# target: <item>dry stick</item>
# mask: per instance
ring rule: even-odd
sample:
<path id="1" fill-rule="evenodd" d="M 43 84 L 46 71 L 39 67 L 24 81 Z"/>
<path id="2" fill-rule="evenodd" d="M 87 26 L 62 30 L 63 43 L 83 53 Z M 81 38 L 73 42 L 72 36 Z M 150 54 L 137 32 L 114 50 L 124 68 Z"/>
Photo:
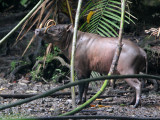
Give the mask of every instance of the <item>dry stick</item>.
<path id="1" fill-rule="evenodd" d="M 17 24 L 19 25 L 17 25 L 4 37 L 0 40 L 0 45 L 6 40 L 8 40 L 6 39 L 14 33 L 12 32 L 15 32 L 27 18 L 40 6 L 43 1 L 44 0 L 40 0 L 34 8 Z"/>
<path id="2" fill-rule="evenodd" d="M 17 44 L 19 40 L 22 40 L 24 36 L 26 35 L 26 33 L 28 33 L 28 32 L 36 23 L 38 21 L 39 18 L 38 17 L 32 23 L 29 27 L 23 34 L 20 38 L 18 36 L 16 41 L 15 44 Z M 19 35 L 21 35 L 21 33 Z M 22 29 L 23 30 L 23 29 Z M 19 39 L 19 40 L 18 39 Z"/>
<path id="3" fill-rule="evenodd" d="M 69 13 L 71 22 L 73 25 L 73 20 L 71 12 L 71 8 L 70 7 L 69 2 L 70 1 L 66 0 Z"/>
<path id="4" fill-rule="evenodd" d="M 19 39 L 20 41 L 27 32 L 24 33 L 23 36 L 21 36 L 20 40 L 19 38 L 20 36 L 24 30 L 24 29 L 29 21 L 32 22 L 33 18 L 37 12 L 38 12 L 41 7 L 42 9 L 42 7 L 44 3 L 42 3 L 32 14 L 28 19 L 27 17 L 27 19 L 23 25 L 20 32 L 19 33 L 19 34 L 16 39 L 16 43 L 13 45 L 16 45 Z M 33 27 L 29 28 L 28 29 L 27 31 L 28 31 Z M 44 2 L 48 1 L 47 2 L 50 0 L 46 0 Z M 33 22 L 32 24 L 34 25 Z"/>
<path id="5" fill-rule="evenodd" d="M 119 34 L 118 43 L 118 47 L 116 49 L 113 60 L 111 66 L 109 73 L 109 75 L 114 74 L 112 73 L 116 70 L 119 58 L 122 48 L 122 38 L 123 28 L 124 22 L 125 8 L 125 0 L 121 0 L 121 20 Z"/>
<path id="6" fill-rule="evenodd" d="M 50 9 L 45 16 L 41 23 L 42 25 L 42 27 L 52 13 L 54 9 L 54 7 L 53 7 L 51 8 Z M 54 1 L 51 1 L 48 6 L 49 7 L 53 2 Z M 47 7 L 46 6 L 46 8 L 47 8 Z"/>
<path id="7" fill-rule="evenodd" d="M 119 35 L 119 43 L 117 48 L 116 49 L 113 60 L 111 66 L 110 70 L 108 74 L 109 77 L 111 74 L 113 74 L 114 71 L 117 65 L 120 54 L 122 47 L 122 43 L 121 45 L 122 40 L 122 36 L 123 28 L 124 21 L 125 5 L 125 0 L 122 0 L 121 3 L 121 21 Z M 81 110 L 95 100 L 105 89 L 108 83 L 108 80 L 105 80 L 104 83 L 98 92 L 91 98 L 83 104 L 79 106 L 75 109 L 71 111 L 60 115 L 60 116 L 64 116 L 74 114 Z"/>
<path id="8" fill-rule="evenodd" d="M 76 12 L 75 23 L 73 37 L 72 48 L 71 63 L 71 82 L 74 82 L 75 81 L 74 76 L 74 57 L 76 46 L 77 33 L 79 18 L 80 10 L 82 2 L 82 0 L 79 0 L 78 3 L 77 11 Z M 76 108 L 75 99 L 75 87 L 73 87 L 71 88 L 72 94 L 72 104 L 73 108 Z"/>
<path id="9" fill-rule="evenodd" d="M 47 1 L 45 0 L 43 3 L 43 5 L 41 9 L 40 14 L 38 18 L 39 18 L 38 23 L 36 27 L 37 28 L 41 27 L 40 26 L 40 23 L 44 12 L 46 7 Z"/>
<path id="10" fill-rule="evenodd" d="M 47 55 L 51 52 L 53 44 L 52 43 L 48 43 L 50 44 L 47 46 L 46 52 L 43 58 L 43 70 L 45 68 L 46 58 L 47 60 Z"/>
<path id="11" fill-rule="evenodd" d="M 125 0 L 121 0 L 121 11 L 124 11 L 124 12 L 121 12 L 121 19 L 120 28 L 119 32 L 118 45 L 115 52 L 111 66 L 110 70 L 108 74 L 109 75 L 113 74 L 117 67 L 118 62 L 119 58 L 122 48 L 122 39 L 123 27 L 124 23 L 125 8 Z M 109 81 L 111 82 L 111 85 L 113 85 L 113 80 Z"/>
<path id="12" fill-rule="evenodd" d="M 3 97 L 4 99 L 9 98 L 11 98 L 14 99 L 12 98 L 17 99 L 23 99 L 31 97 L 38 95 L 40 94 L 0 94 L 0 97 Z M 59 92 L 49 95 L 51 97 L 66 98 L 71 98 L 70 93 L 71 92 Z M 121 95 L 104 95 L 106 96 L 100 96 L 99 98 L 116 97 L 114 96 L 119 97 L 123 96 Z M 131 92 L 135 92 L 133 90 L 131 91 L 122 91 L 117 93 L 117 94 L 121 94 Z M 90 92 L 87 94 L 92 95 L 96 94 L 94 93 L 96 92 Z M 78 92 L 76 92 L 76 95 L 78 95 Z"/>
<path id="13" fill-rule="evenodd" d="M 22 55 L 22 58 L 26 52 L 31 44 L 34 40 L 36 36 L 37 35 L 34 35 L 28 44 Z"/>
<path id="14" fill-rule="evenodd" d="M 55 7 L 55 9 L 53 13 L 53 21 L 54 19 L 56 24 L 57 22 L 57 18 L 58 14 L 57 16 L 58 9 L 57 4 L 58 1 L 56 0 L 55 5 L 54 9 Z"/>
<path id="15" fill-rule="evenodd" d="M 43 20 L 41 24 L 42 27 L 43 25 L 48 18 L 51 13 L 52 13 L 53 9 L 52 7 L 48 12 L 44 19 Z M 23 57 L 24 55 L 28 49 L 31 44 L 34 40 L 36 36 L 34 35 L 30 41 L 22 55 Z M 50 4 L 51 5 L 52 2 L 49 3 L 48 8 Z M 47 8 L 47 7 L 46 6 L 46 8 Z"/>
<path id="16" fill-rule="evenodd" d="M 39 10 L 41 8 L 42 8 L 45 2 L 47 3 L 49 0 L 45 0 L 32 14 L 26 21 L 22 27 L 20 32 L 17 38 L 16 37 L 16 41 L 13 46 L 17 44 L 19 40 L 22 40 L 25 35 L 33 26 L 39 19 L 41 17 L 38 16 L 27 30 L 27 32 L 26 30 L 20 38 L 20 36 L 24 30 L 24 29 L 29 21 L 33 21 L 32 20 L 35 15 Z M 52 0 L 45 8 L 46 9 L 48 9 L 53 2 Z M 38 25 L 39 27 L 39 24 L 37 24 L 36 29 Z M 28 47 L 27 49 L 24 51 L 27 51 Z M 32 41 L 33 43 L 34 38 Z M 25 54 L 24 52 L 23 54 Z"/>

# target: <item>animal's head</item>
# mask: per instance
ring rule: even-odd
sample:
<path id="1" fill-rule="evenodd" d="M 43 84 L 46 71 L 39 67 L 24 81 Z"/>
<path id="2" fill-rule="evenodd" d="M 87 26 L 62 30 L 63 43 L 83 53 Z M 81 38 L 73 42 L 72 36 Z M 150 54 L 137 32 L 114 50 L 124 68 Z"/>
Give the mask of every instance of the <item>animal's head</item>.
<path id="1" fill-rule="evenodd" d="M 58 24 L 58 25 L 47 28 L 45 27 L 46 28 L 37 29 L 35 30 L 35 34 L 43 39 L 48 42 L 51 43 L 56 44 L 54 43 L 63 42 L 66 38 L 66 36 L 72 27 L 72 25 L 62 24 Z"/>

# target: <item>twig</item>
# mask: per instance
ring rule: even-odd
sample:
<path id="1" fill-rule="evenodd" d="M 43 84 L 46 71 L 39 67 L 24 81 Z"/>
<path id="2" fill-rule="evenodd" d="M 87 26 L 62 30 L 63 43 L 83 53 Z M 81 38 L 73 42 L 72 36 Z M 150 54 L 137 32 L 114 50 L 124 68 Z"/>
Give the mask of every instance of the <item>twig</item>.
<path id="1" fill-rule="evenodd" d="M 59 56 L 56 56 L 55 58 L 54 56 L 52 60 L 58 60 L 61 64 L 61 65 L 66 67 L 70 69 L 70 65 L 66 62 L 63 60 L 64 59 Z M 38 65 L 39 64 L 43 64 L 43 60 L 40 60 L 36 61 L 36 62 L 32 69 L 33 71 Z"/>
<path id="2" fill-rule="evenodd" d="M 71 22 L 73 25 L 73 20 L 71 12 L 71 8 L 70 7 L 69 2 L 70 1 L 66 0 L 69 13 Z"/>
<path id="3" fill-rule="evenodd" d="M 115 70 L 117 66 L 119 58 L 122 48 L 122 35 L 124 23 L 125 8 L 125 0 L 121 0 L 121 20 L 119 34 L 118 42 L 118 46 L 114 55 L 114 56 L 111 66 L 109 73 L 109 75 L 113 74 L 113 73 Z"/>
<path id="4" fill-rule="evenodd" d="M 11 98 L 22 99 L 32 97 L 40 94 L 0 94 L 0 97 L 7 98 Z M 69 93 L 71 92 L 58 92 L 60 93 L 55 93 L 50 95 L 50 97 L 57 97 L 60 98 L 58 97 L 63 98 L 65 97 L 65 99 L 67 95 L 69 99 L 71 94 Z M 103 98 L 112 97 L 116 97 L 114 96 L 119 97 L 123 95 L 104 95 L 102 96 L 97 97 L 99 98 Z M 87 94 L 92 95 L 96 94 L 94 93 L 96 92 L 90 92 Z M 132 91 L 126 91 L 128 92 L 124 91 L 121 91 L 124 93 L 127 93 Z M 76 95 L 78 95 L 78 92 L 76 92 Z"/>
<path id="5" fill-rule="evenodd" d="M 73 37 L 72 47 L 71 62 L 71 82 L 72 82 L 76 81 L 74 79 L 74 57 L 76 45 L 77 33 L 79 18 L 80 10 L 82 2 L 82 0 L 79 0 L 78 3 L 77 11 L 76 12 L 75 23 Z M 75 99 L 75 88 L 73 87 L 71 88 L 72 94 L 72 104 L 73 108 L 76 108 Z"/>

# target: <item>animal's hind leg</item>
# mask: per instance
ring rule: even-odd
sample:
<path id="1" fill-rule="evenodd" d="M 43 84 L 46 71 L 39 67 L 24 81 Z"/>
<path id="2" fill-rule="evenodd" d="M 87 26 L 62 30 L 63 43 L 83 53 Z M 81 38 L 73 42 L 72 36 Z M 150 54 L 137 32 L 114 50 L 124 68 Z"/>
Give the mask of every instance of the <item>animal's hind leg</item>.
<path id="1" fill-rule="evenodd" d="M 141 90 L 141 82 L 136 78 L 128 78 L 124 80 L 129 84 L 129 85 L 135 89 L 136 93 L 137 94 L 133 97 L 135 97 L 132 102 L 136 101 L 135 102 L 134 107 L 136 108 L 139 104 L 140 100 Z"/>

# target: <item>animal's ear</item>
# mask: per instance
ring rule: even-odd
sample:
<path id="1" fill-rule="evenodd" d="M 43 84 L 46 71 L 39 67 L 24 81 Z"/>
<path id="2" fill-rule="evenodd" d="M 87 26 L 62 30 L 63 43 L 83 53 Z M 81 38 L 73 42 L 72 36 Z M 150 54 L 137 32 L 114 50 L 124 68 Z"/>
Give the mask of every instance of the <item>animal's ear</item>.
<path id="1" fill-rule="evenodd" d="M 73 27 L 73 26 L 74 25 L 70 24 L 68 25 L 66 31 L 67 29 L 67 32 L 71 30 Z"/>

